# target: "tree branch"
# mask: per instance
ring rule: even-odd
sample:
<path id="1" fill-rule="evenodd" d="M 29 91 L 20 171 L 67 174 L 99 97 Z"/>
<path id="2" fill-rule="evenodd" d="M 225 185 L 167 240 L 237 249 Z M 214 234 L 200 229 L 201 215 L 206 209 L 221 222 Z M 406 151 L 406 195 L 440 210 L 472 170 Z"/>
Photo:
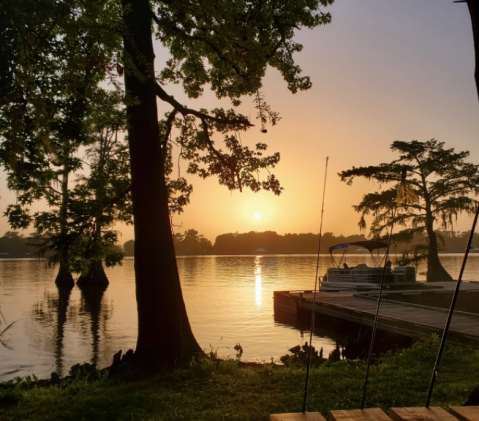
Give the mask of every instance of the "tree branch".
<path id="1" fill-rule="evenodd" d="M 215 147 L 209 136 L 208 127 L 207 123 L 205 119 L 201 119 L 207 145 L 210 151 L 212 151 L 215 155 L 223 164 L 225 166 L 231 170 L 233 178 L 233 182 L 235 177 L 237 178 L 239 186 L 238 187 L 240 192 L 242 192 L 242 186 L 240 177 L 238 172 L 236 166 L 230 164 L 225 158 Z"/>
<path id="2" fill-rule="evenodd" d="M 155 22 L 160 28 L 166 25 L 172 30 L 186 39 L 200 41 L 206 43 L 216 54 L 221 60 L 229 64 L 242 79 L 247 80 L 247 77 L 243 74 L 235 63 L 230 60 L 212 43 L 205 38 L 198 36 L 192 36 L 187 34 L 175 25 L 171 25 L 167 22 L 162 21 L 152 10 L 151 12 L 152 18 Z"/>
<path id="3" fill-rule="evenodd" d="M 168 116 L 166 121 L 166 125 L 167 129 L 165 134 L 163 140 L 159 141 L 161 142 L 161 147 L 165 152 L 169 134 L 170 136 L 172 125 L 173 123 L 175 118 L 178 111 L 175 109 L 173 109 Z"/>
<path id="4" fill-rule="evenodd" d="M 155 92 L 158 97 L 162 100 L 168 103 L 173 106 L 176 111 L 180 113 L 184 116 L 190 115 L 194 115 L 202 120 L 207 120 L 222 124 L 229 125 L 241 125 L 247 127 L 253 127 L 254 125 L 249 122 L 247 118 L 233 119 L 225 119 L 208 115 L 199 111 L 185 107 L 175 100 L 173 96 L 168 95 L 164 89 L 157 83 L 155 85 Z"/>

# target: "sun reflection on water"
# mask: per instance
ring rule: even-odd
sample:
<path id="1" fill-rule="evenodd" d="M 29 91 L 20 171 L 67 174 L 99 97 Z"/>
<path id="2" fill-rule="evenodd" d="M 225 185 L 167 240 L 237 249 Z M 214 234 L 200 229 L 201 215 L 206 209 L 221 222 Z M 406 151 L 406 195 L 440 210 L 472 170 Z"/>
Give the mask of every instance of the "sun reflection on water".
<path id="1" fill-rule="evenodd" d="M 255 282 L 256 298 L 255 303 L 256 301 L 256 306 L 259 307 L 262 305 L 262 289 L 261 268 L 261 256 L 256 256 L 255 263 Z"/>

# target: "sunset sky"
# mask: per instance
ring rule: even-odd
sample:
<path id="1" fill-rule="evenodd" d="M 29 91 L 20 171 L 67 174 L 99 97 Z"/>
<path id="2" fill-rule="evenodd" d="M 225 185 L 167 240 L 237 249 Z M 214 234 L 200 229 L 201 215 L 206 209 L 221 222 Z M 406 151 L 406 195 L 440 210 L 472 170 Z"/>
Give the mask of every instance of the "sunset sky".
<path id="1" fill-rule="evenodd" d="M 367 181 L 355 182 L 352 187 L 340 182 L 337 173 L 353 166 L 373 165 L 396 158 L 389 148 L 394 139 L 403 141 L 437 139 L 458 150 L 470 150 L 470 162 L 479 163 L 479 106 L 474 81 L 474 52 L 470 19 L 466 4 L 453 4 L 451 0 L 337 0 L 330 10 L 333 17 L 332 25 L 297 32 L 297 40 L 304 45 L 304 50 L 296 56 L 296 61 L 314 82 L 311 90 L 293 95 L 287 89 L 279 74 L 273 69 L 267 72 L 262 91 L 273 110 L 279 111 L 282 119 L 276 127 L 268 127 L 268 134 L 261 134 L 258 125 L 242 136 L 243 142 L 251 146 L 260 141 L 268 143 L 270 152 L 279 151 L 282 157 L 279 165 L 274 171 L 285 189 L 279 198 L 270 193 L 230 192 L 214 179 L 204 180 L 193 178 L 194 188 L 191 203 L 181 215 L 173 217 L 177 232 L 194 228 L 211 240 L 221 233 L 274 230 L 282 234 L 292 232 L 318 232 L 326 156 L 330 156 L 323 230 L 345 235 L 358 233 L 358 215 L 351 209 L 365 193 L 379 187 Z M 212 108 L 219 105 L 210 92 L 197 101 L 187 100 L 178 87 L 168 88 L 180 102 L 196 108 Z M 0 180 L 0 213 L 16 196 L 5 188 L 5 175 Z M 241 111 L 257 123 L 252 98 L 244 98 Z M 122 227 L 122 243 L 133 238 L 133 228 Z M 469 229 L 470 217 L 460 217 L 457 230 Z M 157 44 L 157 71 L 167 56 Z M 0 235 L 9 228 L 3 216 L 0 221 Z M 169 110 L 160 103 L 160 113 Z M 261 213 L 261 219 L 255 219 L 254 213 Z"/>

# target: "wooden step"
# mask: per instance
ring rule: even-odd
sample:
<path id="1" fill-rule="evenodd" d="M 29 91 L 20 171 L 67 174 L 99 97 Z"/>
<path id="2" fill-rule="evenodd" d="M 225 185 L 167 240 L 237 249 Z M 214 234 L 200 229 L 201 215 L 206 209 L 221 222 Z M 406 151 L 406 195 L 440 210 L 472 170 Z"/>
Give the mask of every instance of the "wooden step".
<path id="1" fill-rule="evenodd" d="M 305 413 L 294 413 L 274 414 L 270 415 L 269 420 L 272 421 L 326 421 L 324 417 L 318 412 L 307 412 Z"/>
<path id="2" fill-rule="evenodd" d="M 452 407 L 449 409 L 450 413 L 460 420 L 461 421 L 479 421 L 479 406 L 468 406 L 464 407 Z"/>
<path id="3" fill-rule="evenodd" d="M 392 421 L 380 408 L 368 408 L 370 409 L 359 410 L 361 409 L 347 410 L 334 410 L 330 412 L 330 416 L 329 421 Z"/>
<path id="4" fill-rule="evenodd" d="M 424 407 L 412 407 L 410 408 L 391 408 L 389 414 L 393 421 L 458 421 L 455 417 L 443 409 L 439 407 L 432 407 L 428 408 Z"/>

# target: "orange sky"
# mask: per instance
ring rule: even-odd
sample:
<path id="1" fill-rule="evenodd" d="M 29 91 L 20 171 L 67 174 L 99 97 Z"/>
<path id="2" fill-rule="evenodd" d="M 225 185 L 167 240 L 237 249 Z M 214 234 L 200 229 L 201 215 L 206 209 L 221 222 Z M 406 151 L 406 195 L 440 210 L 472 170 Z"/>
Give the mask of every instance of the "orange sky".
<path id="1" fill-rule="evenodd" d="M 323 230 L 345 235 L 360 232 L 357 226 L 358 218 L 352 208 L 366 192 L 378 187 L 366 181 L 355 182 L 351 188 L 340 181 L 337 173 L 352 166 L 372 165 L 395 159 L 388 146 L 395 140 L 426 140 L 433 138 L 446 142 L 446 146 L 471 151 L 470 162 L 479 163 L 479 108 L 473 75 L 474 71 L 472 31 L 466 4 L 453 4 L 451 0 L 338 0 L 330 10 L 333 16 L 333 24 L 310 31 L 301 30 L 297 38 L 305 48 L 296 58 L 304 73 L 312 77 L 313 89 L 292 96 L 276 70 L 268 70 L 262 91 L 273 110 L 281 112 L 282 121 L 263 135 L 257 126 L 241 137 L 245 144 L 253 145 L 259 141 L 268 143 L 270 152 L 279 151 L 282 157 L 280 164 L 274 171 L 285 189 L 279 198 L 270 193 L 230 192 L 214 179 L 204 180 L 193 178 L 194 188 L 191 203 L 183 214 L 175 217 L 176 232 L 194 228 L 211 240 L 221 233 L 274 230 L 279 233 L 298 232 L 318 232 L 325 158 L 330 157 Z M 196 101 L 187 100 L 178 87 L 168 89 L 177 99 L 192 107 L 212 108 L 219 105 L 211 93 Z M 0 213 L 15 199 L 13 192 L 7 192 L 3 175 L 0 190 Z M 252 99 L 245 97 L 242 112 L 254 120 L 255 114 Z M 122 227 L 122 243 L 134 237 L 132 227 Z M 157 45 L 157 71 L 166 58 L 165 52 Z M 456 229 L 469 230 L 470 219 L 462 216 Z M 0 221 L 0 234 L 9 229 L 3 217 Z M 253 218 L 255 211 L 262 214 L 260 221 Z M 160 113 L 168 110 L 160 103 Z"/>

